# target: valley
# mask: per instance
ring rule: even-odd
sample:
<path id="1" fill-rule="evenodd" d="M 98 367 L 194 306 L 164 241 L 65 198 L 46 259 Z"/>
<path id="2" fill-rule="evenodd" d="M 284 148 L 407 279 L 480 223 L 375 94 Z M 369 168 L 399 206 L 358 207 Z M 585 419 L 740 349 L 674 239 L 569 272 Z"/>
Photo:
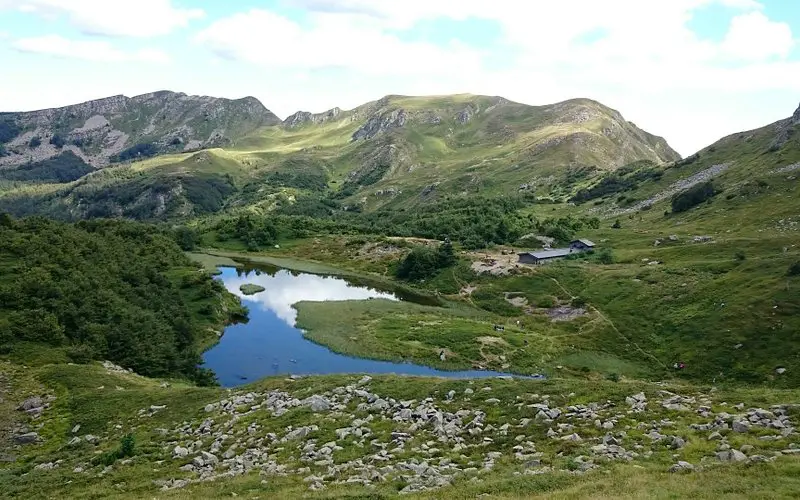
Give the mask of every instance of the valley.
<path id="1" fill-rule="evenodd" d="M 760 129 L 730 135 L 686 158 L 600 103 L 583 98 L 537 107 L 486 96 L 387 97 L 349 110 L 294 114 L 282 121 L 251 100 L 220 101 L 169 92 L 12 116 L 0 165 L 0 213 L 0 305 L 0 497 L 187 498 L 247 497 L 386 498 L 400 494 L 421 498 L 625 498 L 791 498 L 798 488 L 800 407 L 800 170 L 800 112 Z M 133 138 L 131 156 L 51 143 L 57 132 L 71 139 L 97 115 Z M 578 238 L 594 241 L 597 247 L 538 265 L 520 264 L 517 253 L 561 247 Z M 169 114 L 179 104 L 202 110 L 181 123 Z M 167 124 L 145 133 L 129 123 Z M 191 133 L 172 145 L 175 131 Z M 34 135 L 50 146 L 30 145 Z"/>

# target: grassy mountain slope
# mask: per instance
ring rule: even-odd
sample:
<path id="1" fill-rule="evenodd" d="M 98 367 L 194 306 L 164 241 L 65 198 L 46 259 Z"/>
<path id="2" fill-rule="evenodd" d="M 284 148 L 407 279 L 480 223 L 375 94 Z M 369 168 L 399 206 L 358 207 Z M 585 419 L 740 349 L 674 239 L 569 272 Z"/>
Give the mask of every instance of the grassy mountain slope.
<path id="1" fill-rule="evenodd" d="M 570 187 L 573 196 L 582 189 L 595 193 L 583 202 L 552 204 L 524 202 L 513 218 L 480 205 L 491 230 L 501 218 L 515 224 L 518 235 L 542 231 L 541 221 L 599 217 L 599 227 L 586 224 L 562 238 L 585 237 L 599 243 L 599 252 L 537 268 L 509 266 L 511 275 L 477 275 L 464 266 L 446 270 L 419 285 L 493 314 L 473 321 L 447 311 L 425 312 L 403 304 L 382 307 L 377 303 L 353 306 L 347 314 L 335 314 L 331 305 L 301 304 L 299 308 L 312 337 L 340 351 L 397 360 L 410 358 L 423 363 L 435 363 L 441 348 L 451 349 L 447 363 L 526 373 L 566 369 L 655 378 L 673 376 L 708 382 L 732 381 L 800 387 L 800 372 L 792 368 L 800 362 L 800 300 L 800 142 L 796 134 L 800 120 L 793 117 L 753 131 L 728 136 L 691 157 L 662 167 L 643 161 Z M 340 235 L 346 228 L 329 237 L 299 241 L 280 241 L 281 250 L 265 250 L 265 255 L 297 257 L 392 276 L 408 247 L 388 238 Z M 358 216 L 366 222 L 358 231 L 397 236 L 459 236 L 462 229 L 483 215 L 445 204 L 432 204 L 423 211 L 390 211 L 388 220 L 379 211 Z M 485 254 L 496 260 L 516 260 L 503 255 L 541 246 L 529 238 L 514 245 L 461 255 L 479 263 Z M 570 305 L 576 298 L 588 304 L 590 313 L 570 321 L 553 322 L 547 313 L 555 306 Z M 711 180 L 712 197 L 674 212 L 673 200 Z M 507 325 L 487 356 L 482 344 L 495 322 Z M 229 245 L 216 239 L 212 230 L 206 240 L 206 245 Z M 676 361 L 687 364 L 682 371 L 671 369 Z M 417 325 L 436 323 L 433 333 Z M 450 229 L 436 222 L 450 220 Z"/>
<path id="2" fill-rule="evenodd" d="M 547 106 L 527 106 L 496 97 L 458 95 L 429 97 L 389 96 L 348 111 L 335 109 L 319 114 L 297 112 L 278 125 L 265 118 L 263 126 L 222 149 L 209 151 L 193 158 L 224 158 L 226 172 L 235 171 L 236 181 L 222 195 L 229 206 L 261 205 L 267 208 L 274 206 L 276 196 L 331 196 L 346 204 L 372 210 L 380 206 L 403 206 L 432 201 L 447 195 L 470 196 L 476 192 L 492 196 L 527 191 L 543 194 L 578 174 L 584 177 L 616 169 L 631 162 L 647 160 L 657 165 L 679 157 L 662 139 L 648 134 L 622 118 L 619 113 L 589 99 L 577 99 Z M 153 189 L 154 185 L 181 198 L 167 175 L 179 170 L 186 176 L 221 173 L 207 169 L 203 160 L 193 164 L 184 152 L 136 162 L 132 170 L 148 179 L 125 190 L 138 199 L 147 199 L 151 207 L 163 206 Z M 93 215 L 80 207 L 73 194 L 76 185 L 51 188 L 45 200 L 30 200 L 30 187 L 15 184 L 6 188 L 6 207 L 26 207 L 14 213 L 51 212 L 54 203 L 73 218 Z M 117 210 L 99 212 L 146 218 L 195 215 L 209 211 L 210 206 L 197 208 L 190 200 L 181 210 L 137 210 L 129 196 L 116 195 L 114 186 L 106 187 L 107 176 L 91 176 L 78 182 L 97 191 L 107 191 Z M 221 191 L 211 186 L 209 196 L 219 198 Z M 165 139 L 167 148 L 184 149 L 172 145 L 171 135 Z M 301 181 L 287 181 L 286 176 L 295 177 L 300 173 Z M 151 154 L 147 149 L 130 153 Z M 216 203 L 214 212 L 227 204 Z"/>

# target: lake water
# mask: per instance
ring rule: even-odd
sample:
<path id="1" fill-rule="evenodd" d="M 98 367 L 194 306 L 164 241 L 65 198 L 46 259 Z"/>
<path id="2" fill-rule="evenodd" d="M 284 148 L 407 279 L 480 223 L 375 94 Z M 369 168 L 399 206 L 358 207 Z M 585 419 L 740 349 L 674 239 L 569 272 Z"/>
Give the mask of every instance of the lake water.
<path id="1" fill-rule="evenodd" d="M 219 277 L 230 292 L 240 297 L 249 310 L 249 321 L 227 327 L 219 343 L 203 355 L 204 367 L 212 369 L 217 375 L 220 384 L 227 387 L 239 385 L 268 376 L 293 374 L 388 373 L 408 375 L 453 377 L 462 378 L 499 376 L 508 374 L 483 370 L 447 371 L 410 363 L 398 363 L 360 358 L 338 354 L 305 338 L 301 330 L 295 327 L 297 312 L 291 305 L 301 301 L 362 300 L 373 298 L 392 300 L 400 300 L 398 293 L 354 284 L 342 278 L 301 273 L 266 267 L 262 270 L 244 270 L 232 268 L 219 268 L 223 272 Z M 265 287 L 265 291 L 249 296 L 244 295 L 239 288 L 247 282 Z M 403 295 L 405 299 L 414 298 Z"/>

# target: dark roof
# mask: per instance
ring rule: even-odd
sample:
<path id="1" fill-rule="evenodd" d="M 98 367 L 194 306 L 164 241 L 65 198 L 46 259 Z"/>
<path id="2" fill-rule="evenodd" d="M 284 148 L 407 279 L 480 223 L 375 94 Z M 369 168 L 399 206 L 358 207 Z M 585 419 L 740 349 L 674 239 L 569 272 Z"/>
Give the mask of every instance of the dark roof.
<path id="1" fill-rule="evenodd" d="M 575 242 L 580 242 L 587 246 L 592 247 L 596 245 L 591 241 L 587 239 L 578 239 L 573 241 L 572 240 L 572 244 L 577 243 Z"/>
<path id="2" fill-rule="evenodd" d="M 526 252 L 520 255 L 526 254 L 534 257 L 538 259 L 546 259 L 559 257 L 563 257 L 572 253 L 570 248 L 560 248 L 558 249 L 547 250 L 535 252 Z"/>

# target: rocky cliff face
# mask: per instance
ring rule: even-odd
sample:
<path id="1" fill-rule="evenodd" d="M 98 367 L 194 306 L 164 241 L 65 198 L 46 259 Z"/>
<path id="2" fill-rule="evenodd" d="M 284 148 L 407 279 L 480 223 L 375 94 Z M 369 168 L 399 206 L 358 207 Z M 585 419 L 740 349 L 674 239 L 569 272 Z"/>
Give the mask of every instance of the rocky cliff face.
<path id="1" fill-rule="evenodd" d="M 160 153 L 186 151 L 232 144 L 237 139 L 264 125 L 274 125 L 281 121 L 253 97 L 233 100 L 163 91 L 131 97 L 119 95 L 64 107 L 29 112 L 4 114 L 3 119 L 8 123 L 13 123 L 18 133 L 5 143 L 6 155 L 0 159 L 0 165 L 16 165 L 48 159 L 69 150 L 93 166 L 101 167 L 118 159 L 131 159 L 143 154 L 149 156 Z M 130 154 L 120 158 L 119 154 L 129 150 Z"/>
<path id="2" fill-rule="evenodd" d="M 325 112 L 316 114 L 304 111 L 298 111 L 288 117 L 283 121 L 283 125 L 288 128 L 295 128 L 307 123 L 319 124 L 334 120 L 340 115 L 342 109 L 335 107 Z"/>

